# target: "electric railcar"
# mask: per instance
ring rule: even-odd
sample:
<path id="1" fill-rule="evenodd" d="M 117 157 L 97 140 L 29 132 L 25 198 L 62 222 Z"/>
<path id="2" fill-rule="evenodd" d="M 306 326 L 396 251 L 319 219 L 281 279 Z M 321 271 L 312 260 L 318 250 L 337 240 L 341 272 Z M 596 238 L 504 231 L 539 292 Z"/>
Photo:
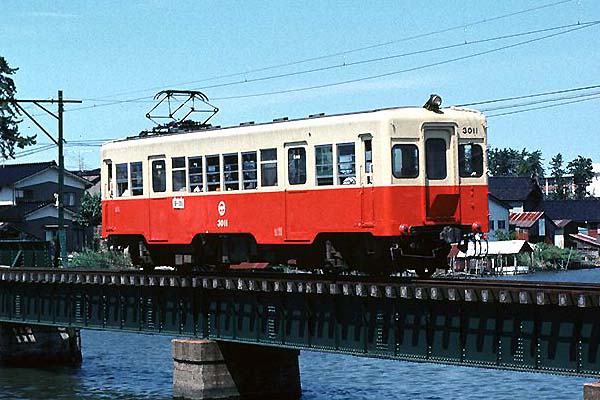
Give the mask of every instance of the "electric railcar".
<path id="1" fill-rule="evenodd" d="M 277 264 L 293 264 L 304 268 L 344 267 L 376 274 L 414 268 L 420 276 L 429 276 L 437 267 L 446 268 L 451 242 L 463 243 L 472 236 L 488 230 L 488 193 L 486 167 L 486 119 L 481 113 L 468 109 L 403 107 L 327 116 L 321 114 L 307 118 L 221 128 L 216 127 L 187 132 L 143 136 L 113 141 L 102 146 L 103 237 L 124 248 L 128 247 L 134 263 L 142 266 L 169 265 L 181 268 L 196 265 L 234 266 Z"/>

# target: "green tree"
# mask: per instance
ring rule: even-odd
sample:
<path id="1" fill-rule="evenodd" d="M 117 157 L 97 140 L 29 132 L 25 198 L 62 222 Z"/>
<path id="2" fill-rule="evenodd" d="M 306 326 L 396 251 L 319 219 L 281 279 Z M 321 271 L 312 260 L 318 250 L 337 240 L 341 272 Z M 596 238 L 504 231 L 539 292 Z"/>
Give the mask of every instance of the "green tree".
<path id="1" fill-rule="evenodd" d="M 535 178 L 541 178 L 544 176 L 543 159 L 541 150 L 536 150 L 532 152 L 528 152 L 526 149 L 522 149 L 520 153 L 519 158 L 517 161 L 517 166 L 516 171 L 518 176 L 527 176 Z"/>
<path id="2" fill-rule="evenodd" d="M 579 155 L 577 158 L 568 163 L 567 168 L 568 172 L 573 175 L 573 181 L 575 185 L 575 197 L 578 199 L 584 199 L 588 195 L 587 188 L 591 183 L 594 176 L 592 162 L 591 158 L 586 158 Z"/>
<path id="3" fill-rule="evenodd" d="M 80 226 L 89 227 L 97 226 L 101 224 L 102 217 L 102 213 L 101 200 L 100 194 L 90 194 L 86 191 L 83 195 L 80 206 L 79 212 L 77 215 L 76 220 Z"/>
<path id="4" fill-rule="evenodd" d="M 542 152 L 538 150 L 530 152 L 525 149 L 520 151 L 510 148 L 490 148 L 488 151 L 488 162 L 489 174 L 492 176 L 527 176 L 537 178 L 543 177 L 544 173 Z"/>
<path id="5" fill-rule="evenodd" d="M 561 153 L 557 153 L 552 159 L 550 163 L 551 171 L 551 175 L 554 179 L 555 191 L 554 189 L 553 198 L 557 200 L 563 200 L 568 198 L 568 192 L 565 186 L 565 180 L 564 176 L 566 172 L 563 166 L 563 157 Z"/>
<path id="6" fill-rule="evenodd" d="M 10 77 L 19 69 L 15 68 L 11 68 L 5 58 L 0 56 L 0 156 L 5 159 L 10 158 L 14 158 L 14 153 L 15 147 L 22 148 L 36 143 L 35 136 L 22 136 L 18 129 L 18 125 L 21 121 L 19 118 L 20 113 L 14 104 L 9 101 L 15 100 L 16 88 L 13 79 Z"/>

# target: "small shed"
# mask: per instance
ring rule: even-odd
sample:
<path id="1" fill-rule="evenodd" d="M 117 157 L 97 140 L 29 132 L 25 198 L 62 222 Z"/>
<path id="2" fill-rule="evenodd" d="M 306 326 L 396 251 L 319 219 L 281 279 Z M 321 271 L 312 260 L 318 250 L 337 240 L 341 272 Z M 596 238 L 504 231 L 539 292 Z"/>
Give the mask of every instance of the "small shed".
<path id="1" fill-rule="evenodd" d="M 586 234 L 576 233 L 578 234 L 569 234 L 569 237 L 573 240 L 576 245 L 578 251 L 580 251 L 584 255 L 585 261 L 597 261 L 600 257 L 600 239 Z"/>
<path id="2" fill-rule="evenodd" d="M 525 273 L 529 271 L 529 266 L 518 266 L 518 254 L 527 254 L 530 258 L 533 251 L 532 247 L 526 240 L 509 240 L 507 241 L 484 242 L 476 243 L 470 242 L 466 253 L 456 250 L 454 264 L 456 271 L 472 272 L 477 274 L 486 273 L 497 274 L 501 275 L 512 274 Z"/>

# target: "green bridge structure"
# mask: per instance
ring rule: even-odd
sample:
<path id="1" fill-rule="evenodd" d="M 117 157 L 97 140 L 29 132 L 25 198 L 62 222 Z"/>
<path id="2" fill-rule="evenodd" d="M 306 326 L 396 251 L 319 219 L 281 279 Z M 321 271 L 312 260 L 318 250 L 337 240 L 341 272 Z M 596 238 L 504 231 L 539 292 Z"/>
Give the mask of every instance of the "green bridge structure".
<path id="1" fill-rule="evenodd" d="M 328 277 L 323 275 L 256 273 L 215 273 L 192 276 L 182 276 L 164 270 L 147 275 L 140 271 L 92 271 L 88 270 L 3 268 L 0 272 L 0 322 L 156 334 L 294 349 L 320 351 L 421 362 L 428 362 L 501 369 L 596 377 L 600 376 L 600 284 L 540 283 L 493 280 L 422 280 L 402 278 L 373 278 L 361 276 Z"/>

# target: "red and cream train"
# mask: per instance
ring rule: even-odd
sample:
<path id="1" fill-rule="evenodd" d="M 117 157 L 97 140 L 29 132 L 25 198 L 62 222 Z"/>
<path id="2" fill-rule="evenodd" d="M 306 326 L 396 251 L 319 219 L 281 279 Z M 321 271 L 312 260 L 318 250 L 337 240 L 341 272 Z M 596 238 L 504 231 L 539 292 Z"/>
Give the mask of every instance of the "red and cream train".
<path id="1" fill-rule="evenodd" d="M 191 132 L 142 136 L 109 142 L 102 147 L 103 236 L 119 246 L 128 247 L 135 263 L 141 265 L 229 265 L 253 263 L 294 264 L 308 268 L 344 266 L 376 274 L 413 268 L 422 276 L 427 276 L 437 267 L 445 267 L 450 243 L 463 241 L 474 233 L 487 231 L 488 215 L 486 165 L 486 121 L 481 113 L 469 109 L 449 108 L 431 110 L 408 106 L 329 116 L 319 115 L 297 120 L 279 120 L 269 123 L 202 129 Z"/>

